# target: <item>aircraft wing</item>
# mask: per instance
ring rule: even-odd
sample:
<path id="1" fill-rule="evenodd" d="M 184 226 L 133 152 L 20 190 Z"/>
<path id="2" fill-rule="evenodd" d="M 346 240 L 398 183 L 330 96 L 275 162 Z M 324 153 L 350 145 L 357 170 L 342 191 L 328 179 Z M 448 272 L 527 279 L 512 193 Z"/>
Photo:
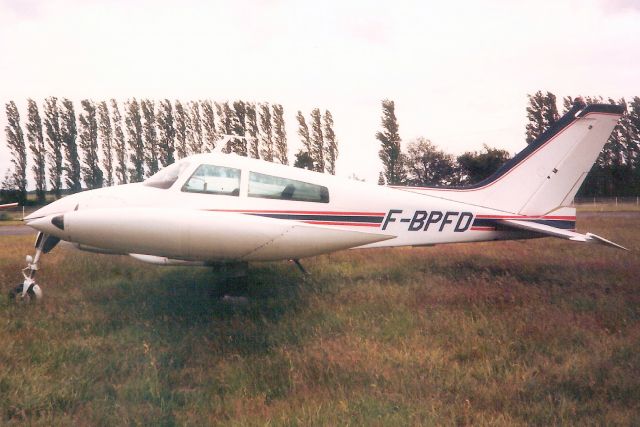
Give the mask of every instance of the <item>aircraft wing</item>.
<path id="1" fill-rule="evenodd" d="M 544 236 L 560 238 L 578 242 L 593 243 L 614 247 L 619 249 L 628 250 L 628 249 L 622 246 L 597 235 L 591 233 L 581 234 L 574 231 L 562 229 L 543 224 L 527 221 L 512 219 L 503 219 L 497 221 L 503 226 L 514 229 L 527 231 Z"/>

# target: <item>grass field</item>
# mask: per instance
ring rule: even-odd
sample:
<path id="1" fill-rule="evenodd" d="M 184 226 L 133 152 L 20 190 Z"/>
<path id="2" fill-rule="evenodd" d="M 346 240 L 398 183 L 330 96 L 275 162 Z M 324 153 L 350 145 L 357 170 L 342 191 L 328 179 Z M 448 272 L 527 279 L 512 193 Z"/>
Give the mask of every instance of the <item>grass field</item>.
<path id="1" fill-rule="evenodd" d="M 346 251 L 305 261 L 313 277 L 305 279 L 287 262 L 252 265 L 247 290 L 249 304 L 233 306 L 209 296 L 216 275 L 205 269 L 167 268 L 148 266 L 126 258 L 91 255 L 58 247 L 43 259 L 40 280 L 45 292 L 45 302 L 36 306 L 13 305 L 3 293 L 0 298 L 0 424 L 65 425 L 211 425 L 399 425 L 640 424 L 640 214 L 611 219 L 592 216 L 579 221 L 579 229 L 597 233 L 633 249 L 628 252 L 549 239 L 411 249 Z M 17 282 L 24 255 L 31 252 L 32 237 L 11 236 L 0 239 L 0 281 L 6 287 Z"/>
<path id="2" fill-rule="evenodd" d="M 577 212 L 619 212 L 621 211 L 636 212 L 640 211 L 640 205 L 633 203 L 618 203 L 620 204 L 609 203 L 605 204 L 601 203 L 596 204 L 586 203 L 575 205 Z"/>

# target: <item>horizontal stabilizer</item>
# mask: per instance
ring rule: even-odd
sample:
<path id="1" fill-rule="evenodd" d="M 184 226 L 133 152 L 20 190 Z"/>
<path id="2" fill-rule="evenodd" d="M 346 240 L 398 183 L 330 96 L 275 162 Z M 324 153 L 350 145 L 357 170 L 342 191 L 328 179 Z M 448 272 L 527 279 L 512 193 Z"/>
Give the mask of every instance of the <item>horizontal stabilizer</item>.
<path id="1" fill-rule="evenodd" d="M 532 232 L 544 236 L 555 237 L 580 242 L 591 243 L 595 243 L 613 247 L 625 250 L 629 250 L 624 247 L 601 237 L 591 233 L 581 234 L 574 231 L 561 229 L 551 226 L 530 221 L 526 221 L 510 219 L 505 219 L 503 220 L 497 220 L 501 225 L 510 228 Z"/>
<path id="2" fill-rule="evenodd" d="M 600 236 L 590 233 L 586 233 L 586 237 L 591 240 L 604 245 L 613 247 L 618 248 L 624 250 L 628 250 L 628 249 L 622 246 L 604 238 Z"/>

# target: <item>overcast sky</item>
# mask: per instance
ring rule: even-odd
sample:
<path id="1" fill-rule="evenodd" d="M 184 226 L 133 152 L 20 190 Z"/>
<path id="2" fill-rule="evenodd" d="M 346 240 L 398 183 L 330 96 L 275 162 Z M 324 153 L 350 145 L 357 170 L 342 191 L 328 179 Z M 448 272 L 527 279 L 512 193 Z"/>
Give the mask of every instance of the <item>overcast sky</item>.
<path id="1" fill-rule="evenodd" d="M 47 96 L 103 99 L 132 97 L 270 101 L 284 104 L 291 153 L 299 148 L 294 116 L 298 108 L 307 114 L 314 106 L 332 111 L 339 143 L 338 175 L 355 174 L 375 183 L 380 166 L 375 132 L 380 128 L 380 99 L 394 99 L 403 144 L 420 135 L 428 138 L 445 150 L 456 154 L 481 148 L 483 143 L 517 152 L 524 144 L 526 94 L 541 89 L 564 95 L 640 96 L 640 0 L 486 1 L 320 1 L 284 0 L 243 1 L 49 0 L 0 0 L 0 101 L 17 100 L 25 118 L 25 99 L 30 96 L 40 102 Z M 0 173 L 10 166 L 3 131 L 0 136 Z M 0 112 L 0 125 L 5 129 L 5 111 Z"/>

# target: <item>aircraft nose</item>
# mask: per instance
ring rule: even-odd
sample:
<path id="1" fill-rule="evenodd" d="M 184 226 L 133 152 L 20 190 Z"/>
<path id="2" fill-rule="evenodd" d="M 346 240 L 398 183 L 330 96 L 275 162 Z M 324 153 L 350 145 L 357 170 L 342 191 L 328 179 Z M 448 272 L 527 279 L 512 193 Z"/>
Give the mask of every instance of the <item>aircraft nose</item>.
<path id="1" fill-rule="evenodd" d="M 28 221 L 28 226 L 32 227 L 38 231 L 61 238 L 63 238 L 63 232 L 65 231 L 65 227 L 64 214 L 57 215 L 52 215 L 44 217 L 39 217 Z"/>
<path id="2" fill-rule="evenodd" d="M 76 195 L 71 195 L 53 202 L 35 211 L 29 215 L 25 217 L 25 221 L 29 222 L 37 219 L 49 216 L 55 214 L 61 214 L 70 211 L 74 210 L 78 203 Z"/>

